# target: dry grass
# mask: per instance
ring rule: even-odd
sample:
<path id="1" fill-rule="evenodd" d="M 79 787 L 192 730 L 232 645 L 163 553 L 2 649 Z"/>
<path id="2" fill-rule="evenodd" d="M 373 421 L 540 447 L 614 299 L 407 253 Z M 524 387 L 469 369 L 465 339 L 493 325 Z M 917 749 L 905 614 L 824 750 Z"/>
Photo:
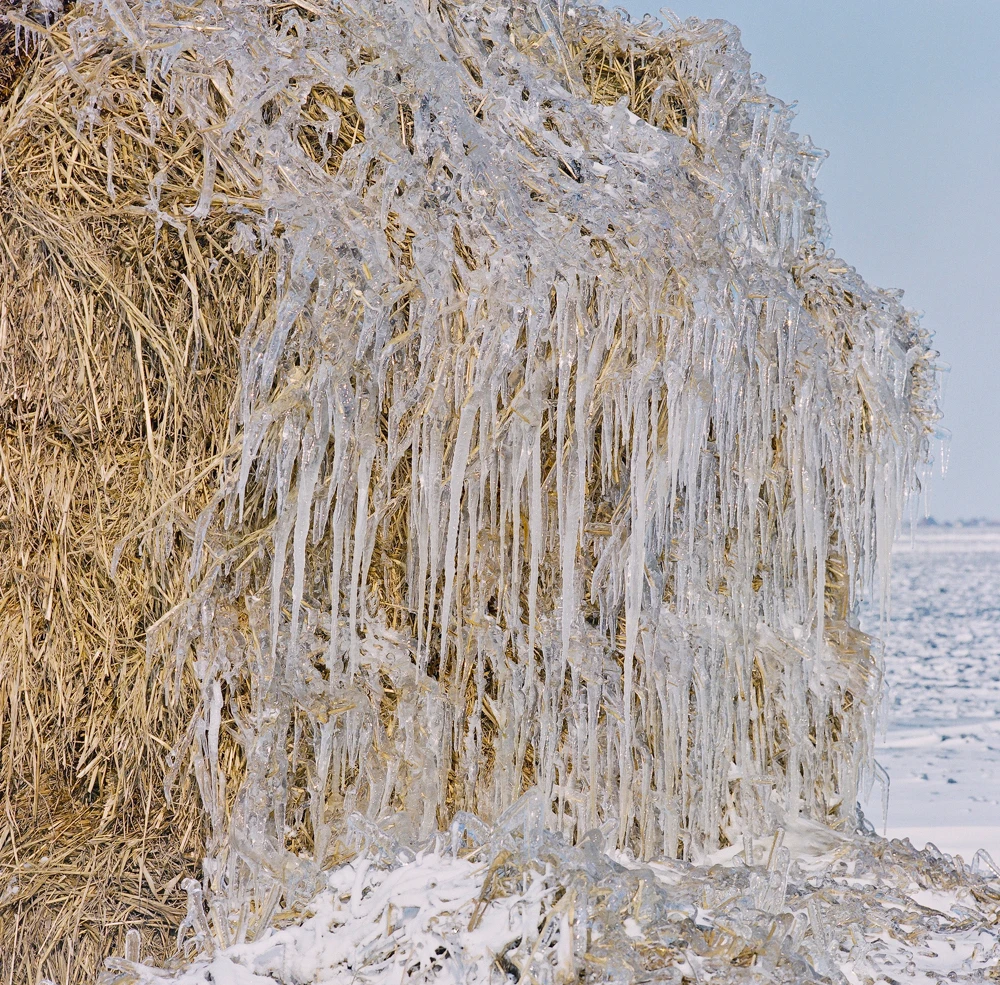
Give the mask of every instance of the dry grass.
<path id="1" fill-rule="evenodd" d="M 675 134 L 687 136 L 697 145 L 697 101 L 693 86 L 680 67 L 684 52 L 684 42 L 674 37 L 643 33 L 636 25 L 618 23 L 618 34 L 608 28 L 616 22 L 584 13 L 574 21 L 569 21 L 571 32 L 566 39 L 588 96 L 597 105 L 613 105 L 624 97 L 633 113 L 652 124 Z"/>
<path id="2" fill-rule="evenodd" d="M 190 681 L 169 682 L 163 667 L 147 659 L 146 632 L 182 595 L 192 521 L 217 486 L 237 372 L 235 327 L 244 324 L 272 283 L 261 263 L 228 252 L 233 220 L 215 208 L 198 223 L 188 217 L 201 185 L 201 155 L 183 118 L 150 141 L 142 104 L 163 97 L 127 64 L 102 65 L 99 51 L 89 67 L 108 73 L 109 98 L 100 126 L 78 127 L 89 80 L 57 71 L 68 38 L 57 25 L 41 45 L 14 56 L 10 26 L 0 36 L 0 260 L 6 273 L 0 283 L 0 601 L 0 982 L 13 985 L 46 976 L 61 983 L 90 980 L 104 955 L 118 949 L 128 927 L 140 927 L 147 954 L 162 956 L 173 951 L 173 935 L 184 907 L 179 881 L 198 872 L 206 832 L 191 780 L 181 778 L 171 806 L 164 797 L 167 754 L 191 719 L 195 696 Z M 150 183 L 159 172 L 161 225 L 147 207 Z M 217 187 L 238 198 L 243 192 L 221 176 Z M 112 169 L 108 165 L 108 140 L 114 140 Z"/>

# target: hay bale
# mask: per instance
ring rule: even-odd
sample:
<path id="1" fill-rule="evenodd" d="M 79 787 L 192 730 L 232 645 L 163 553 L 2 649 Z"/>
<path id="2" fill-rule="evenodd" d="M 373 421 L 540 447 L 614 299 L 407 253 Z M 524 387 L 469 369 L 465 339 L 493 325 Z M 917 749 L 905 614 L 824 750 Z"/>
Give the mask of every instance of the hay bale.
<path id="1" fill-rule="evenodd" d="M 893 295 L 872 289 L 824 248 L 824 213 L 813 182 L 819 156 L 788 131 L 789 111 L 752 81 L 736 33 L 716 23 L 666 31 L 596 9 L 434 1 L 425 6 L 283 2 L 178 8 L 158 19 L 118 1 L 73 7 L 54 25 L 10 17 L 32 40 L 0 73 L 0 246 L 11 270 L 0 284 L 0 512 L 7 561 L 0 574 L 0 758 L 7 829 L 0 841 L 0 873 L 15 873 L 17 888 L 0 903 L 0 966 L 9 979 L 86 979 L 109 942 L 98 926 L 141 926 L 153 951 L 165 949 L 184 875 L 204 876 L 214 932 L 224 941 L 254 934 L 345 852 L 349 816 L 386 823 L 402 841 L 421 841 L 465 809 L 491 821 L 533 785 L 553 809 L 544 821 L 574 838 L 604 823 L 638 856 L 683 856 L 765 830 L 779 809 L 850 827 L 857 785 L 871 747 L 879 670 L 853 615 L 858 594 L 884 555 L 935 413 L 928 338 Z"/>
<path id="2" fill-rule="evenodd" d="M 0 527 L 5 561 L 0 566 L 0 778 L 4 807 L 0 838 L 0 980 L 85 981 L 130 926 L 142 927 L 151 954 L 169 955 L 184 907 L 181 879 L 199 874 L 207 825 L 186 779 L 169 804 L 163 791 L 167 756 L 187 727 L 197 703 L 196 683 L 147 655 L 146 629 L 184 597 L 184 552 L 195 518 L 217 488 L 238 368 L 237 326 L 274 280 L 266 263 L 236 262 L 220 246 L 231 238 L 234 218 L 218 208 L 195 221 L 186 215 L 199 198 L 192 188 L 192 129 L 182 120 L 152 140 L 142 126 L 145 103 L 163 100 L 159 86 L 138 84 L 129 58 L 112 43 L 92 46 L 71 73 L 65 67 L 74 57 L 65 21 L 40 38 L 20 37 L 14 52 L 14 24 L 4 28 L 0 120 L 0 252 L 5 270 L 0 286 Z M 101 70 L 103 122 L 91 120 L 87 73 Z M 162 220 L 146 209 L 151 184 L 159 187 Z"/>

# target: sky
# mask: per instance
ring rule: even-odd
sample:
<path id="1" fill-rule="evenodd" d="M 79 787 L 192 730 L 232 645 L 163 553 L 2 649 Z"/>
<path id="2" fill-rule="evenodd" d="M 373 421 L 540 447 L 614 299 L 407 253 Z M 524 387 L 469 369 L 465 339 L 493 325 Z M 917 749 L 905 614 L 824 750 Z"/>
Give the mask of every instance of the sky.
<path id="1" fill-rule="evenodd" d="M 921 312 L 945 366 L 942 428 L 951 438 L 934 446 L 935 463 L 927 492 L 926 511 L 941 521 L 983 517 L 1000 520 L 1000 108 L 1000 0 L 676 0 L 668 6 L 680 17 L 721 18 L 739 26 L 754 69 L 765 76 L 770 94 L 797 106 L 796 129 L 830 152 L 817 181 L 827 205 L 833 247 L 873 285 L 904 289 L 904 303 Z M 658 11 L 660 4 L 635 0 L 621 4 L 634 18 Z"/>

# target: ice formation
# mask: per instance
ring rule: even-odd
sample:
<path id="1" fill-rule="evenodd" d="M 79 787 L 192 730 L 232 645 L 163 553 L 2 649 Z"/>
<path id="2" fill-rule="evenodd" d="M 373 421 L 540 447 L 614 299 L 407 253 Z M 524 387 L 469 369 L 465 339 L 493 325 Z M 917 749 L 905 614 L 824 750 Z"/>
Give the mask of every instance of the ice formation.
<path id="1" fill-rule="evenodd" d="M 868 639 L 856 629 L 856 603 L 883 565 L 936 412 L 928 337 L 894 293 L 873 288 L 828 249 L 825 213 L 813 180 L 824 155 L 790 130 L 791 110 L 766 92 L 729 24 L 630 22 L 603 9 L 552 0 L 341 0 L 101 3 L 74 11 L 65 70 L 103 50 L 108 60 L 132 61 L 145 103 L 147 133 L 124 128 L 112 111 L 124 98 L 99 70 L 82 74 L 77 126 L 105 130 L 107 193 L 114 199 L 120 146 L 149 147 L 178 120 L 195 121 L 202 171 L 186 217 L 162 210 L 155 180 L 139 208 L 168 238 L 220 208 L 235 217 L 229 250 L 271 272 L 273 287 L 245 320 L 224 480 L 190 543 L 189 597 L 149 631 L 150 655 L 194 668 L 201 708 L 174 754 L 168 786 L 191 769 L 211 828 L 203 894 L 192 912 L 225 944 L 254 938 L 281 907 L 311 897 L 360 832 L 404 846 L 425 845 L 459 818 L 488 827 L 528 795 L 536 827 L 573 844 L 595 832 L 636 859 L 691 860 L 730 846 L 746 851 L 799 815 L 850 832 L 859 784 L 871 755 L 880 673 Z M 150 549 L 177 550 L 172 533 L 147 535 Z"/>
<path id="2" fill-rule="evenodd" d="M 318 983 L 325 985 L 388 985 L 399 982 L 445 985 L 503 985 L 519 981 L 550 985 L 584 982 L 688 985 L 701 981 L 801 985 L 807 982 L 991 982 L 1000 957 L 1000 942 L 990 926 L 1000 913 L 1000 871 L 978 856 L 971 867 L 934 851 L 917 852 L 906 842 L 888 843 L 870 833 L 851 838 L 801 818 L 761 847 L 758 865 L 726 864 L 725 853 L 712 865 L 666 860 L 644 864 L 605 851 L 597 831 L 571 847 L 557 834 L 522 837 L 512 816 L 488 833 L 487 841 L 457 855 L 441 842 L 418 857 L 400 858 L 378 849 L 330 872 L 326 887 L 291 921 L 249 943 L 206 949 L 180 971 L 164 973 L 140 962 L 138 940 L 131 959 L 110 959 L 106 985 L 248 985 Z M 193 948 L 209 939 L 207 928 L 184 942 Z"/>
<path id="3" fill-rule="evenodd" d="M 217 170 L 240 174 L 248 190 L 232 249 L 274 253 L 275 297 L 244 326 L 231 470 L 214 508 L 203 515 L 192 559 L 193 602 L 167 624 L 180 661 L 194 649 L 204 708 L 177 766 L 193 765 L 215 838 L 208 883 L 218 900 L 262 898 L 324 862 L 350 816 L 391 821 L 399 840 L 424 841 L 462 809 L 491 821 L 533 785 L 571 838 L 613 821 L 616 842 L 642 857 L 690 855 L 767 831 L 769 809 L 849 821 L 871 740 L 878 676 L 866 641 L 850 623 L 857 592 L 886 553 L 931 417 L 926 338 L 894 295 L 872 289 L 825 247 L 824 214 L 813 180 L 821 155 L 789 131 L 789 112 L 752 75 L 734 30 L 714 21 L 658 32 L 588 8 L 503 4 L 199 4 L 193 11 L 110 2 L 78 35 L 113 27 L 165 93 L 149 127 L 169 126 L 171 106 L 202 122 L 205 179 L 193 215 L 208 212 Z M 235 791 L 218 758 L 224 718 L 246 766 Z M 614 87 L 623 71 L 641 75 L 634 91 Z"/>

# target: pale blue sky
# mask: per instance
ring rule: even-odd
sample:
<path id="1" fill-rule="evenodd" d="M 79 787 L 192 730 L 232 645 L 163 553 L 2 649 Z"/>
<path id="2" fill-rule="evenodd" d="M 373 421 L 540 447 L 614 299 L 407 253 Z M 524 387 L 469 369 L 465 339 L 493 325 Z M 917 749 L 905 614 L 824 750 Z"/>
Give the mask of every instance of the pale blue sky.
<path id="1" fill-rule="evenodd" d="M 797 130 L 831 153 L 818 178 L 832 229 L 832 246 L 873 284 L 904 289 L 906 304 L 921 311 L 950 372 L 945 376 L 944 427 L 951 431 L 946 478 L 936 469 L 930 492 L 930 512 L 940 519 L 984 516 L 1000 519 L 1000 192 L 1000 0 L 838 0 L 829 3 L 786 0 L 677 0 L 669 6 L 678 16 L 719 17 L 739 26 L 754 69 L 767 77 L 769 92 L 787 102 L 798 101 Z M 621 3 L 634 17 L 659 10 L 659 3 Z"/>

